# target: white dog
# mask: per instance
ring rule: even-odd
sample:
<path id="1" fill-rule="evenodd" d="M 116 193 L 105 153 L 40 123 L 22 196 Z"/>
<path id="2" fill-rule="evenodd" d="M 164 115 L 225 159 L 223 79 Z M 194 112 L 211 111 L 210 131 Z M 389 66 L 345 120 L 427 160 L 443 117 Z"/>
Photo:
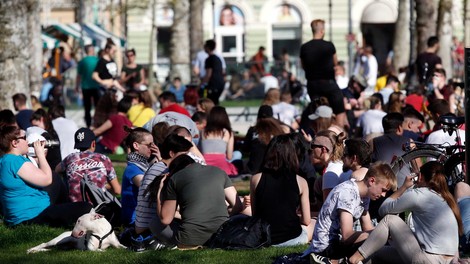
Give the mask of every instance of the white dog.
<path id="1" fill-rule="evenodd" d="M 103 215 L 98 214 L 92 209 L 89 213 L 82 215 L 77 221 L 72 231 L 65 232 L 50 241 L 29 249 L 26 253 L 34 253 L 42 251 L 48 251 L 53 247 L 58 247 L 73 248 L 82 250 L 101 251 L 111 246 L 117 248 L 127 248 L 121 244 L 117 238 L 110 223 L 105 219 Z"/>

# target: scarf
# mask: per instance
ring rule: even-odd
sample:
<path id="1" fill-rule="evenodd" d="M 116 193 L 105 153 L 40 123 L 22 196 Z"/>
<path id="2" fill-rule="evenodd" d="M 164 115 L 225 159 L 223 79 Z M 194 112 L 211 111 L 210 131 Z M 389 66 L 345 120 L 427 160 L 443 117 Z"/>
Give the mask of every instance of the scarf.
<path id="1" fill-rule="evenodd" d="M 149 164 L 146 157 L 136 152 L 132 152 L 128 154 L 127 159 L 128 163 L 134 164 L 135 165 L 144 172 L 146 172 L 149 166 Z"/>

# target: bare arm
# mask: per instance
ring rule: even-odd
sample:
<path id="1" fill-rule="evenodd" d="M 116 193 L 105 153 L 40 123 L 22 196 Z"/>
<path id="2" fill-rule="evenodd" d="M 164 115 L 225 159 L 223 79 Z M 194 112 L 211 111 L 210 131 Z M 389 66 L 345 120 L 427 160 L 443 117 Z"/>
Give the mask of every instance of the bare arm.
<path id="1" fill-rule="evenodd" d="M 226 200 L 232 209 L 231 211 L 231 215 L 235 215 L 241 212 L 244 208 L 244 207 L 239 197 L 235 188 L 235 187 L 232 186 L 224 189 L 225 197 Z"/>
<path id="2" fill-rule="evenodd" d="M 98 72 L 93 72 L 92 77 L 92 79 L 99 83 L 102 86 L 107 88 L 111 88 L 113 84 L 113 79 L 110 79 L 104 80 L 100 78 Z"/>
<path id="3" fill-rule="evenodd" d="M 232 159 L 233 155 L 234 145 L 234 135 L 232 131 L 229 135 L 227 145 L 226 155 L 228 160 Z M 228 131 L 224 131 L 224 139 L 226 132 L 228 135 Z"/>
<path id="4" fill-rule="evenodd" d="M 309 192 L 308 185 L 305 179 L 299 176 L 295 176 L 297 177 L 297 182 L 299 186 L 300 192 L 300 202 L 301 216 L 300 220 L 301 224 L 305 225 L 306 226 L 310 225 L 311 221 L 310 205 L 309 196 Z"/>
<path id="5" fill-rule="evenodd" d="M 340 211 L 339 215 L 340 219 L 340 226 L 342 238 L 342 242 L 347 245 L 351 245 L 358 242 L 366 240 L 368 236 L 368 232 L 355 232 L 353 229 L 353 216 L 348 212 L 344 210 L 339 209 Z"/>
<path id="6" fill-rule="evenodd" d="M 115 178 L 110 181 L 109 180 L 109 185 L 110 185 L 112 190 L 115 195 L 120 195 L 121 193 L 121 186 L 117 178 Z"/>
<path id="7" fill-rule="evenodd" d="M 139 174 L 139 175 L 134 176 L 132 179 L 133 184 L 138 187 L 140 187 L 142 182 L 143 176 L 143 174 Z"/>
<path id="8" fill-rule="evenodd" d="M 46 187 L 52 183 L 52 171 L 45 157 L 44 147 L 45 143 L 40 141 L 35 141 L 33 147 L 34 145 L 35 152 L 38 159 L 38 163 L 39 169 L 30 162 L 26 162 L 22 165 L 18 171 L 18 175 L 26 182 L 40 187 Z"/>
<path id="9" fill-rule="evenodd" d="M 362 230 L 363 231 L 372 231 L 374 229 L 374 225 L 373 227 L 369 212 L 367 211 L 365 211 L 363 215 L 362 215 L 360 219 Z"/>
<path id="10" fill-rule="evenodd" d="M 94 129 L 93 132 L 95 135 L 96 136 L 103 134 L 103 133 L 112 128 L 113 125 L 111 121 L 108 119 L 99 127 Z"/>

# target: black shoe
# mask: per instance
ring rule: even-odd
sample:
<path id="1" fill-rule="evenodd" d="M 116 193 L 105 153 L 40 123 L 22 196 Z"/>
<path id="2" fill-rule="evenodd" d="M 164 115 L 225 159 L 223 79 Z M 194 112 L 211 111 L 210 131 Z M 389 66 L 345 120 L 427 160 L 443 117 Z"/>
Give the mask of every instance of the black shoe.
<path id="1" fill-rule="evenodd" d="M 311 253 L 310 256 L 310 263 L 317 264 L 331 264 L 331 263 L 330 259 L 316 254 L 315 253 Z"/>
<path id="2" fill-rule="evenodd" d="M 136 236 L 138 237 L 131 237 L 131 244 L 130 249 L 135 252 L 142 252 L 148 249 L 148 247 L 156 242 L 156 239 L 151 235 L 144 237 L 141 235 Z"/>

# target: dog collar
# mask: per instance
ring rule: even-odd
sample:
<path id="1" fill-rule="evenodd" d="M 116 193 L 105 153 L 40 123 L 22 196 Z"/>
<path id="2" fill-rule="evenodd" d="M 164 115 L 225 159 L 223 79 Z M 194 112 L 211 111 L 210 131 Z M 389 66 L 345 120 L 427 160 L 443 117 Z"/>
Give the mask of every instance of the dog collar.
<path id="1" fill-rule="evenodd" d="M 92 234 L 90 235 L 98 239 L 99 240 L 99 244 L 98 249 L 101 249 L 102 244 L 103 240 L 107 238 L 107 237 L 113 233 L 113 228 L 111 228 L 111 229 L 107 234 L 102 237 L 97 236 L 99 235 Z"/>

